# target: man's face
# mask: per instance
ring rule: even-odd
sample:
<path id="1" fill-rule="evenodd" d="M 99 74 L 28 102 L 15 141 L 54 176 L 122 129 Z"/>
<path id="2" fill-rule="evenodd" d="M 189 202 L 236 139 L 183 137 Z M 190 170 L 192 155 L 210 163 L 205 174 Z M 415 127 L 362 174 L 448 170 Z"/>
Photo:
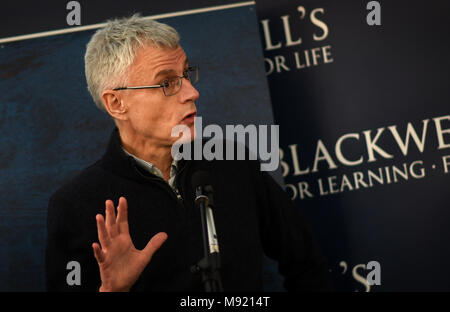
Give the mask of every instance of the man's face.
<path id="1" fill-rule="evenodd" d="M 194 131 L 193 117 L 198 113 L 194 102 L 200 97 L 198 91 L 194 88 L 189 80 L 183 78 L 180 91 L 174 95 L 166 96 L 162 88 L 146 89 L 122 90 L 121 97 L 128 109 L 127 113 L 129 124 L 133 129 L 134 133 L 161 146 L 170 146 L 178 139 L 171 136 L 172 128 L 179 124 L 185 124 L 190 128 L 192 135 Z M 176 49 L 160 48 L 148 45 L 137 50 L 136 58 L 129 69 L 127 86 L 136 86 L 157 85 L 168 79 L 182 75 L 189 65 L 185 52 L 180 46 Z"/>

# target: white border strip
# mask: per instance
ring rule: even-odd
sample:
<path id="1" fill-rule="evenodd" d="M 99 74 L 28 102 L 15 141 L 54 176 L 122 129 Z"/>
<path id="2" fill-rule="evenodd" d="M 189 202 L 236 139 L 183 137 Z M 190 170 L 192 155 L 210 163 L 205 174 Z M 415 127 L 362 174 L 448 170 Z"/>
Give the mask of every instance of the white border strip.
<path id="1" fill-rule="evenodd" d="M 57 30 L 17 36 L 0 39 L 0 44 L 4 43 L 30 39 L 43 37 L 57 35 L 70 33 L 83 31 L 105 27 L 106 23 L 99 23 L 90 25 L 74 27 L 65 29 L 61 29 Z M 181 11 L 150 16 L 144 17 L 142 19 L 161 19 L 179 16 L 191 15 L 196 14 L 209 12 L 229 9 L 246 6 L 255 5 L 255 1 L 246 1 L 248 2 L 243 2 L 226 5 L 217 6 L 204 8 Z"/>

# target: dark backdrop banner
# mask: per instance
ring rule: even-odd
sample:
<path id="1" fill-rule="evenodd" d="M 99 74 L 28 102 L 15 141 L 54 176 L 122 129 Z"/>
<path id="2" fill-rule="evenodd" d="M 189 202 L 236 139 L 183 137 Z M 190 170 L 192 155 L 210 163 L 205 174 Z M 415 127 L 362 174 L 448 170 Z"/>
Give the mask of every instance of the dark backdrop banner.
<path id="1" fill-rule="evenodd" d="M 48 198 L 60 185 L 102 156 L 114 124 L 108 116 L 96 108 L 86 88 L 83 59 L 86 45 L 95 29 L 50 36 L 46 35 L 34 39 L 10 41 L 0 39 L 0 190 L 0 291 L 44 291 L 44 252 L 46 237 L 46 217 Z M 182 45 L 192 64 L 200 65 L 200 80 L 198 84 L 200 98 L 197 104 L 199 115 L 203 117 L 203 125 L 214 123 L 223 126 L 229 124 L 273 124 L 273 120 L 254 3 L 244 2 L 231 7 L 213 8 L 205 11 L 183 12 L 179 10 L 203 8 L 205 1 L 172 1 L 153 7 L 153 1 L 128 1 L 112 6 L 110 1 L 80 1 L 82 10 L 81 22 L 85 13 L 92 17 L 94 12 L 101 12 L 102 20 L 86 19 L 93 23 L 103 22 L 107 18 L 129 15 L 135 12 L 142 12 L 144 16 L 165 13 L 175 13 L 158 20 L 173 26 L 180 32 Z M 60 25 L 63 30 L 71 28 L 64 24 L 67 12 L 65 5 L 48 6 L 35 3 L 20 7 L 20 0 L 9 13 L 14 17 L 3 31 L 6 37 L 28 34 L 17 32 L 14 22 L 21 20 L 21 28 L 31 33 L 54 30 L 51 26 Z M 281 281 L 273 263 L 267 259 L 265 285 L 267 290 L 279 290 Z M 209 6 L 229 4 L 234 1 L 209 1 Z M 21 19 L 21 14 L 25 16 L 34 15 L 34 19 Z M 47 15 L 50 20 L 38 17 Z"/>
<path id="2" fill-rule="evenodd" d="M 450 1 L 382 1 L 320 0 L 314 1 L 272 0 L 258 0 L 256 4 L 275 121 L 280 125 L 282 168 L 287 190 L 297 205 L 307 215 L 328 259 L 337 290 L 354 291 L 450 291 L 450 265 L 450 209 L 450 165 L 449 52 Z"/>

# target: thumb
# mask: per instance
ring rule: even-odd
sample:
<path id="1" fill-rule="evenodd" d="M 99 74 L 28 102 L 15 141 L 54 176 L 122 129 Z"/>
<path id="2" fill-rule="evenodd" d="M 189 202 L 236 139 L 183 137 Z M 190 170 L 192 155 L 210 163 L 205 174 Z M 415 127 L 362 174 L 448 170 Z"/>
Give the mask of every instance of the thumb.
<path id="1" fill-rule="evenodd" d="M 146 246 L 143 250 L 143 251 L 148 258 L 149 256 L 149 261 L 153 255 L 161 246 L 166 240 L 168 236 L 165 232 L 160 232 L 153 236 Z"/>

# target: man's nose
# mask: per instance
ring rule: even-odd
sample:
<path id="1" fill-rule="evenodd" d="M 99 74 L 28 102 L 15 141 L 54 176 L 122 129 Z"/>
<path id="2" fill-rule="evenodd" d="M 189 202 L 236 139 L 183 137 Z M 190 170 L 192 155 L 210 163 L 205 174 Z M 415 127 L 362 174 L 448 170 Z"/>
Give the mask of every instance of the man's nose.
<path id="1" fill-rule="evenodd" d="M 197 90 L 192 84 L 190 80 L 183 78 L 182 86 L 180 91 L 181 101 L 183 103 L 190 101 L 191 101 L 195 102 L 199 97 L 199 93 Z"/>

